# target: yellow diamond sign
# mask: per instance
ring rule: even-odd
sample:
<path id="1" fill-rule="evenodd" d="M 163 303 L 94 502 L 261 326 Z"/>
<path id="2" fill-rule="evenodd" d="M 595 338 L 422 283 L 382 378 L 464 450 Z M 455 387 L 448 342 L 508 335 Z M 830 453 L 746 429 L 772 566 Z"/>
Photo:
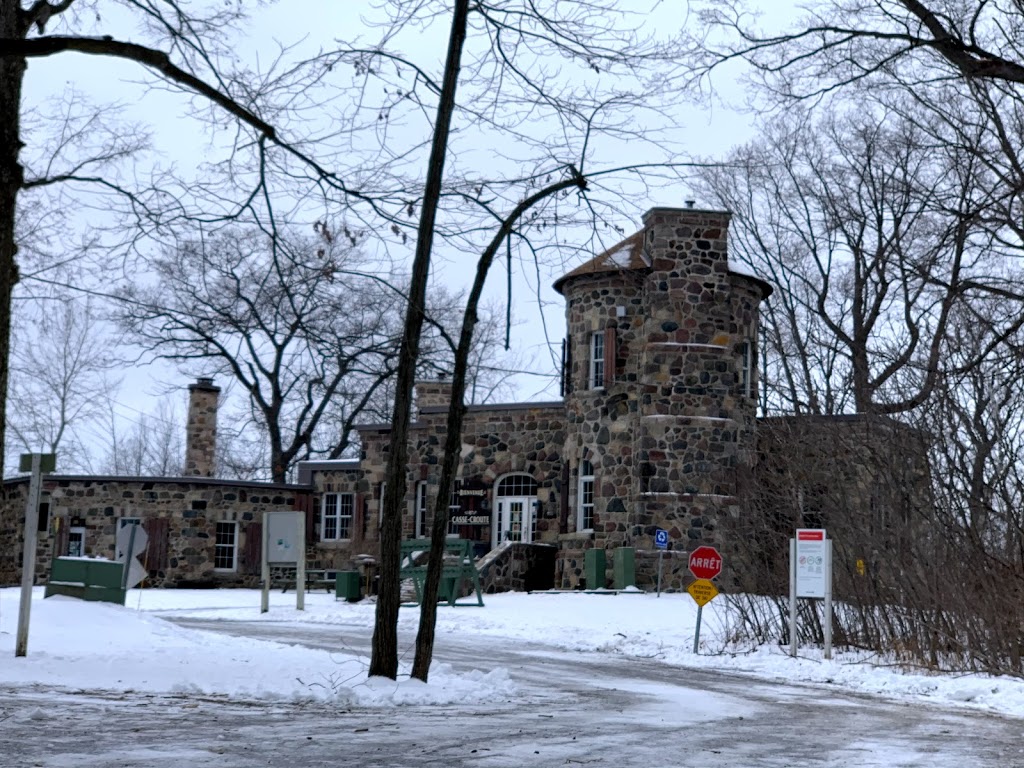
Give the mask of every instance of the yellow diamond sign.
<path id="1" fill-rule="evenodd" d="M 712 600 L 719 592 L 715 586 L 710 580 L 698 579 L 691 583 L 686 589 L 699 606 L 703 606 Z"/>

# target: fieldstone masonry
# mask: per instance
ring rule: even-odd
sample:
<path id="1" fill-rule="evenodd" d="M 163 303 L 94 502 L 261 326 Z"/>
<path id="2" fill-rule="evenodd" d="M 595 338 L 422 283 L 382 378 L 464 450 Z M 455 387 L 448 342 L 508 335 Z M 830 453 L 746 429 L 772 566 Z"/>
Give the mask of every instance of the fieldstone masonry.
<path id="1" fill-rule="evenodd" d="M 220 388 L 214 385 L 211 378 L 199 378 L 196 383 L 189 386 L 190 395 L 187 419 L 185 469 L 184 474 L 188 476 L 213 477 L 215 473 L 216 423 Z"/>

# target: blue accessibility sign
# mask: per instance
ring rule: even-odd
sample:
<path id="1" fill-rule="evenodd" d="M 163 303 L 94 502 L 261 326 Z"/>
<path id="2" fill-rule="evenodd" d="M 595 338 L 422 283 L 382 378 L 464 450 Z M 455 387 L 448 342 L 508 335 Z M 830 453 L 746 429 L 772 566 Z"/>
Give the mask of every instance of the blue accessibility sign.
<path id="1" fill-rule="evenodd" d="M 657 529 L 655 536 L 655 546 L 660 549 L 667 549 L 668 545 L 668 532 L 663 529 Z"/>

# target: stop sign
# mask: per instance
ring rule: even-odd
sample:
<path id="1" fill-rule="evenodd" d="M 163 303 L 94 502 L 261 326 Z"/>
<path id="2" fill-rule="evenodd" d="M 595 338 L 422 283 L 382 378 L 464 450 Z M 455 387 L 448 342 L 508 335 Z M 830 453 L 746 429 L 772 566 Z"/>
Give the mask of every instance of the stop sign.
<path id="1" fill-rule="evenodd" d="M 710 580 L 719 575 L 722 569 L 722 559 L 716 548 L 709 546 L 700 546 L 691 553 L 689 559 L 689 569 L 695 578 Z"/>

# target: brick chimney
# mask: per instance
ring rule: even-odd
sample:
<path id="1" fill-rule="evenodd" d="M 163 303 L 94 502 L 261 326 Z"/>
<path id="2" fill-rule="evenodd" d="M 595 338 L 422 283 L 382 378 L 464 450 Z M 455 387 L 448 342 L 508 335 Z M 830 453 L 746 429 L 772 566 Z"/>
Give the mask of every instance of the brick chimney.
<path id="1" fill-rule="evenodd" d="M 220 388 L 214 385 L 212 378 L 198 378 L 196 383 L 189 385 L 190 395 L 187 422 L 186 437 L 185 476 L 213 477 L 215 468 L 216 425 Z"/>

